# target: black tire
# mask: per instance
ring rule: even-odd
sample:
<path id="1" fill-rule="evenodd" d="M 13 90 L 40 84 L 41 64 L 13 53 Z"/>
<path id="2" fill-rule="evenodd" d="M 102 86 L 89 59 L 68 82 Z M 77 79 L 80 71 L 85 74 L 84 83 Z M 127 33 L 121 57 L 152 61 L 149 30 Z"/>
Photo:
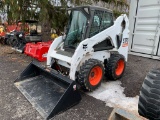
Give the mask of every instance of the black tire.
<path id="1" fill-rule="evenodd" d="M 4 44 L 7 45 L 7 39 L 9 38 L 5 38 L 4 40 Z"/>
<path id="2" fill-rule="evenodd" d="M 99 60 L 93 59 L 88 59 L 90 60 L 86 60 L 85 63 L 84 62 L 80 68 L 80 70 L 78 76 L 78 80 L 77 80 L 81 87 L 86 90 L 88 91 L 92 91 L 99 87 L 101 83 L 101 82 L 103 79 L 104 73 L 104 69 L 103 65 Z"/>
<path id="3" fill-rule="evenodd" d="M 122 77 L 124 73 L 126 65 L 125 59 L 123 55 L 119 54 L 112 54 L 108 61 L 105 65 L 105 75 L 108 79 L 112 80 L 116 80 Z M 118 64 L 120 67 L 121 68 L 117 68 Z M 117 69 L 120 69 L 120 72 L 117 71 Z M 120 66 L 119 64 L 120 62 Z"/>
<path id="4" fill-rule="evenodd" d="M 11 42 L 14 36 L 12 35 L 8 37 L 7 41 L 7 45 L 11 45 Z"/>
<path id="5" fill-rule="evenodd" d="M 6 41 L 6 44 L 9 45 L 10 38 L 9 37 Z"/>
<path id="6" fill-rule="evenodd" d="M 146 77 L 142 85 L 142 87 L 140 93 L 139 101 L 138 106 L 138 111 L 140 115 L 148 119 L 153 120 L 160 120 L 160 69 L 154 69 L 150 71 Z"/>
<path id="7" fill-rule="evenodd" d="M 12 39 L 11 44 L 12 48 L 13 47 L 17 46 L 18 42 L 18 40 L 16 39 Z"/>

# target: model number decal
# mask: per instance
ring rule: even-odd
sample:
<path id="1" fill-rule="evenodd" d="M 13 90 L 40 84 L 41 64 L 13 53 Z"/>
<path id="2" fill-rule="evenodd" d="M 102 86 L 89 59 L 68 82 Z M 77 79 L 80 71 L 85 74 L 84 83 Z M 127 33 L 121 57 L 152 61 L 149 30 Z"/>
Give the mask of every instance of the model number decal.
<path id="1" fill-rule="evenodd" d="M 124 38 L 123 40 L 122 47 L 127 47 L 128 45 L 128 40 L 129 42 L 128 38 Z"/>

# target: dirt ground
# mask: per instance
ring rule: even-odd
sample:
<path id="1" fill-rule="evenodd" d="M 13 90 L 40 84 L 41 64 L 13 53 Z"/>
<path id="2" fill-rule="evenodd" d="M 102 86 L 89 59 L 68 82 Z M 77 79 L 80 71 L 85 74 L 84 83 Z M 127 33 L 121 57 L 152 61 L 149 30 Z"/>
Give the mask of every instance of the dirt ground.
<path id="1" fill-rule="evenodd" d="M 30 62 L 34 59 L 23 54 L 18 53 L 12 50 L 11 51 L 11 47 L 5 46 L 0 45 L 0 99 L 0 119 L 3 120 L 42 120 L 42 118 L 39 114 L 31 105 L 13 84 L 14 81 L 17 77 L 25 68 Z M 124 94 L 129 97 L 134 97 L 139 94 L 140 89 L 143 81 L 148 71 L 152 68 L 156 67 L 160 67 L 160 61 L 156 60 L 129 55 L 129 58 L 126 66 L 126 70 L 123 77 L 119 80 L 122 82 L 122 87 L 126 88 L 125 89 Z M 106 120 L 109 116 L 112 110 L 112 108 L 107 107 L 104 102 L 101 101 L 87 95 L 83 94 L 82 95 L 82 100 L 79 104 L 68 110 L 56 116 L 52 119 L 61 120 L 75 120 L 73 119 L 80 120 Z"/>
<path id="2" fill-rule="evenodd" d="M 131 55 L 129 55 L 129 57 L 128 61 L 126 65 L 126 69 L 123 77 L 120 79 L 122 83 L 122 87 L 124 87 L 125 88 L 124 93 L 127 97 L 134 97 L 139 94 L 140 89 L 146 75 L 152 68 L 160 68 L 160 62 L 159 60 L 155 60 L 147 58 L 140 57 Z"/>
<path id="3" fill-rule="evenodd" d="M 31 105 L 26 99 L 19 91 L 14 85 L 14 81 L 17 77 L 26 67 L 26 66 L 34 59 L 23 54 L 20 54 L 14 51 L 9 47 L 0 45 L 0 96 L 0 120 L 43 120 L 43 119 L 40 115 Z M 58 115 L 57 115 L 53 118 L 50 120 L 107 120 L 113 108 L 110 108 L 106 106 L 105 107 L 105 103 L 101 101 L 89 96 L 82 93 L 82 98 L 81 102 L 77 105 L 66 111 Z"/>

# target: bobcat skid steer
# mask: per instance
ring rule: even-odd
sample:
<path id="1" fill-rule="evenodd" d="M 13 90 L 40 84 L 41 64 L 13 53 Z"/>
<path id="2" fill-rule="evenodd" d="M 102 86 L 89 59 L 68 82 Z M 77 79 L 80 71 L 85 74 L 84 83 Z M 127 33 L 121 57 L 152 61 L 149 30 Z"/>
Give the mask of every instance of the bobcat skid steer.
<path id="1" fill-rule="evenodd" d="M 109 79 L 116 80 L 122 76 L 125 68 L 125 62 L 127 61 L 128 51 L 129 23 L 128 19 L 126 15 L 122 15 L 117 18 L 115 22 L 113 20 L 113 16 L 112 11 L 107 9 L 103 8 L 88 6 L 81 7 L 76 7 L 68 10 L 69 16 L 69 20 L 68 25 L 66 29 L 66 34 L 55 39 L 51 45 L 48 52 L 47 57 L 47 67 L 41 67 L 35 63 L 31 63 L 15 82 L 15 86 L 20 90 L 29 101 L 39 112 L 46 120 L 52 117 L 56 114 L 78 103 L 81 99 L 80 93 L 77 91 L 80 87 L 85 90 L 92 91 L 96 89 L 100 85 L 104 75 L 106 75 Z M 110 53 L 114 52 L 114 54 Z"/>

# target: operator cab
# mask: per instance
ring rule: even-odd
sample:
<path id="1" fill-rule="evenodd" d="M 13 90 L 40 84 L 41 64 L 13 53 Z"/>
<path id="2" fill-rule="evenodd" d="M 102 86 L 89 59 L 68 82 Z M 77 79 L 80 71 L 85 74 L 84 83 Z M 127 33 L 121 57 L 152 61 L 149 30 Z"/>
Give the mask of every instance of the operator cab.
<path id="1" fill-rule="evenodd" d="M 111 11 L 107 9 L 96 7 L 88 6 L 84 6 L 82 7 L 78 7 L 72 8 L 68 10 L 69 18 L 69 20 L 66 31 L 66 36 L 64 42 L 64 48 L 67 49 L 76 49 L 76 48 L 79 44 L 79 43 L 87 38 L 91 38 L 93 36 L 110 27 L 114 24 L 113 19 L 113 15 L 112 11 Z"/>

